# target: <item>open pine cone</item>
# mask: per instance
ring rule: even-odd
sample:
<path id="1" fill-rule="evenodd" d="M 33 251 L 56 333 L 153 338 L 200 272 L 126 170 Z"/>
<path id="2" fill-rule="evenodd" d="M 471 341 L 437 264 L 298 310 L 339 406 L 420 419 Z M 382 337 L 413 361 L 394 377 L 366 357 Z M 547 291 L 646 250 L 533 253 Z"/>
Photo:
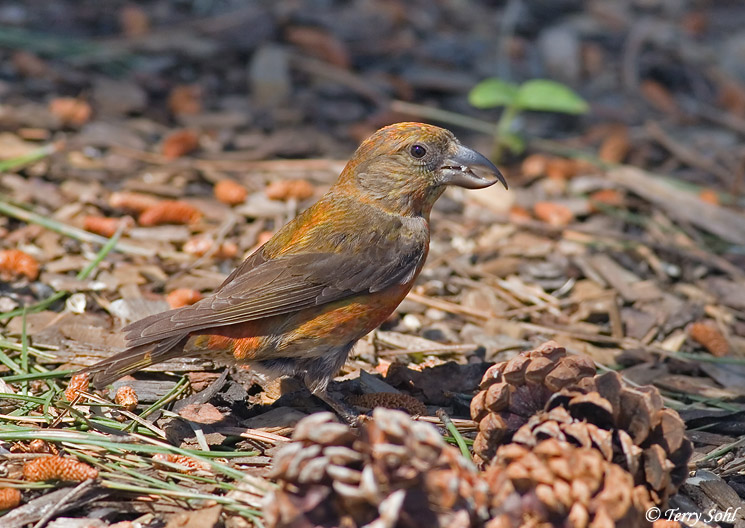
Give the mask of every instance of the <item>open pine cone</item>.
<path id="1" fill-rule="evenodd" d="M 546 406 L 546 412 L 537 414 L 513 435 L 513 441 L 530 447 L 547 438 L 555 438 L 578 446 L 591 447 L 599 451 L 607 461 L 616 463 L 632 475 L 635 485 L 644 485 L 649 491 L 652 501 L 659 505 L 665 504 L 668 498 L 676 492 L 688 475 L 687 463 L 692 453 L 692 444 L 685 436 L 685 424 L 675 411 L 664 407 L 658 390 L 650 386 L 636 388 L 625 385 L 618 373 L 610 372 L 581 380 L 577 385 L 564 389 L 552 397 Z"/>
<path id="2" fill-rule="evenodd" d="M 362 526 L 377 521 L 382 526 L 472 526 L 485 518 L 487 510 L 487 487 L 477 472 L 454 447 L 448 445 L 433 426 L 412 420 L 404 412 L 379 408 L 373 412 L 372 420 L 362 426 L 359 436 L 349 426 L 339 424 L 331 413 L 317 413 L 298 422 L 292 443 L 277 452 L 273 469 L 280 486 L 267 497 L 265 519 L 268 527 Z"/>
<path id="3" fill-rule="evenodd" d="M 479 431 L 473 446 L 475 463 L 483 466 L 493 458 L 499 445 L 509 442 L 516 431 L 527 422 L 530 417 L 543 410 L 550 397 L 565 387 L 576 384 L 579 380 L 595 375 L 595 366 L 589 358 L 581 356 L 566 356 L 566 350 L 553 341 L 549 341 L 530 351 L 526 351 L 507 361 L 498 363 L 489 368 L 483 377 L 480 386 L 481 391 L 476 394 L 471 403 L 471 418 L 479 423 Z"/>
<path id="4" fill-rule="evenodd" d="M 619 466 L 606 460 L 597 449 L 580 447 L 550 437 L 529 447 L 514 443 L 500 446 L 495 458 L 485 472 L 485 478 L 490 486 L 492 519 L 486 524 L 486 528 L 546 528 L 565 526 L 575 528 L 600 527 L 635 528 L 648 525 L 643 515 L 649 504 L 644 486 L 635 486 L 631 475 Z"/>

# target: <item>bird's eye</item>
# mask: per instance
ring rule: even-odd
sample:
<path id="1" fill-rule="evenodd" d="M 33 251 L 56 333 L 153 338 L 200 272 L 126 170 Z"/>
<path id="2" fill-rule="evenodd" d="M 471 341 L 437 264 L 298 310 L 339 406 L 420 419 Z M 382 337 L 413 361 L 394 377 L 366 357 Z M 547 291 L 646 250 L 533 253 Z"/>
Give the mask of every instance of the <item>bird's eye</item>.
<path id="1" fill-rule="evenodd" d="M 419 159 L 423 158 L 426 154 L 427 152 L 426 148 L 421 145 L 417 144 L 415 144 L 410 148 L 410 152 L 413 157 Z"/>

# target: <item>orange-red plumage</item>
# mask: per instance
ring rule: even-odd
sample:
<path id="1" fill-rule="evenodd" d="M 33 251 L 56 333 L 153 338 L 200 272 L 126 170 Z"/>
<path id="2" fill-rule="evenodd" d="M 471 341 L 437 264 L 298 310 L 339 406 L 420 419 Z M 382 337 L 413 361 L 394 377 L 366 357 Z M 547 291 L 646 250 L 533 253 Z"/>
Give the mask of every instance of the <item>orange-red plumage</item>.
<path id="1" fill-rule="evenodd" d="M 214 293 L 192 305 L 147 317 L 124 328 L 130 348 L 86 370 L 95 372 L 94 384 L 99 386 L 151 364 L 178 356 L 206 356 L 247 363 L 273 375 L 290 374 L 300 376 L 311 390 L 322 394 L 329 380 L 343 364 L 353 343 L 383 322 L 406 296 L 422 267 L 429 248 L 429 210 L 448 184 L 479 189 L 504 180 L 494 165 L 478 153 L 462 146 L 450 131 L 420 123 L 401 123 L 381 129 L 363 142 L 328 193 L 284 227 L 237 268 Z"/>

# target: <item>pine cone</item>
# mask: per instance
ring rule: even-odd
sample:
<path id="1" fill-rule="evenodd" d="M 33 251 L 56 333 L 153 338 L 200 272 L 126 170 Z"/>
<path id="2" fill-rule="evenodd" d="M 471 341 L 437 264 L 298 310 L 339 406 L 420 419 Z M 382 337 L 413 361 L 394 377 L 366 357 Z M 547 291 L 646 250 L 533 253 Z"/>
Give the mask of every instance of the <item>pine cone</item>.
<path id="1" fill-rule="evenodd" d="M 663 401 L 657 389 L 649 386 L 634 388 L 624 385 L 620 375 L 613 371 L 605 374 L 581 380 L 576 386 L 564 389 L 552 397 L 546 406 L 546 412 L 537 414 L 514 434 L 513 441 L 531 448 L 549 437 L 578 446 L 596 449 L 606 461 L 615 463 L 630 473 L 636 485 L 642 485 L 649 490 L 650 497 L 655 504 L 664 505 L 669 497 L 674 494 L 687 477 L 687 463 L 692 453 L 692 444 L 685 436 L 685 425 L 676 412 L 663 407 Z"/>
<path id="2" fill-rule="evenodd" d="M 398 524 L 416 526 L 472 525 L 473 520 L 486 518 L 487 504 L 486 484 L 479 477 L 474 467 L 454 448 L 448 445 L 433 426 L 413 420 L 403 412 L 379 408 L 374 410 L 372 420 L 363 424 L 359 436 L 347 426 L 338 423 L 331 413 L 317 413 L 298 422 L 292 443 L 277 452 L 272 473 L 281 486 L 266 499 L 265 517 L 268 527 L 340 526 L 359 527 L 378 520 L 386 526 Z"/>
<path id="3" fill-rule="evenodd" d="M 484 476 L 490 486 L 492 519 L 486 524 L 486 528 L 511 528 L 568 526 L 573 528 L 602 527 L 635 528 L 646 525 L 643 515 L 648 503 L 643 486 L 635 487 L 631 475 L 619 466 L 604 459 L 600 452 L 592 448 L 578 447 L 554 438 L 536 442 L 533 448 L 514 443 L 499 447 L 495 458 L 485 472 Z"/>
<path id="4" fill-rule="evenodd" d="M 545 405 L 553 394 L 565 387 L 575 384 L 580 380 L 595 374 L 595 366 L 589 358 L 581 356 L 566 356 L 566 350 L 553 341 L 549 341 L 530 351 L 523 352 L 508 361 L 495 364 L 486 371 L 480 385 L 481 390 L 471 401 L 471 418 L 479 423 L 479 432 L 474 443 L 474 459 L 481 467 L 493 458 L 499 445 L 509 442 L 516 431 L 527 422 L 530 417 L 543 410 Z"/>

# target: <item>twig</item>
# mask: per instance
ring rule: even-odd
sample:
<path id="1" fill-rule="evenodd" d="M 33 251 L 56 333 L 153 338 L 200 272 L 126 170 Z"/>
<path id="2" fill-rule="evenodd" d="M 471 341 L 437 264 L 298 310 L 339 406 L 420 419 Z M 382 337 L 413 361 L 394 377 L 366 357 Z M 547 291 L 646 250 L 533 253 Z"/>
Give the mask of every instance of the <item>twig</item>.
<path id="1" fill-rule="evenodd" d="M 56 514 L 67 505 L 67 503 L 73 500 L 84 492 L 94 481 L 94 479 L 87 479 L 79 484 L 68 493 L 66 494 L 35 524 L 33 528 L 43 528 L 51 519 Z"/>
<path id="2" fill-rule="evenodd" d="M 700 152 L 696 151 L 689 146 L 682 145 L 671 136 L 656 122 L 650 121 L 645 124 L 645 129 L 652 138 L 666 149 L 674 156 L 687 165 L 697 168 L 714 175 L 723 183 L 729 183 L 732 178 L 732 173 L 725 168 L 708 159 L 705 155 Z"/>
<path id="3" fill-rule="evenodd" d="M 31 211 L 18 207 L 0 199 L 0 213 L 25 222 L 36 224 L 55 232 L 83 242 L 101 245 L 105 245 L 109 239 L 93 233 L 48 218 Z M 155 254 L 154 250 L 148 249 L 119 241 L 114 249 L 120 252 L 134 255 L 150 257 Z"/>
<path id="4" fill-rule="evenodd" d="M 451 419 L 444 409 L 441 408 L 436 411 L 437 416 L 455 440 L 463 455 L 467 460 L 471 461 L 471 456 L 468 447 L 460 433 L 453 423 Z"/>

